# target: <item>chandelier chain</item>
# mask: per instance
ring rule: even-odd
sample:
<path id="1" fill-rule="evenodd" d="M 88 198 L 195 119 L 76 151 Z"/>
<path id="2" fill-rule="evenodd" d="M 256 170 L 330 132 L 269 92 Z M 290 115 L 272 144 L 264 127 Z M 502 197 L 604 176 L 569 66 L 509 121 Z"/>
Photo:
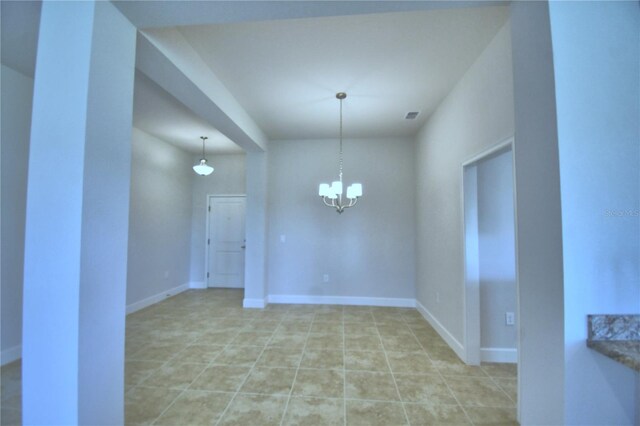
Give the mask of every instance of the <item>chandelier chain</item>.
<path id="1" fill-rule="evenodd" d="M 340 141 L 339 139 L 340 144 L 339 161 L 339 174 L 340 182 L 342 182 L 343 174 L 343 99 L 340 99 L 340 110 L 339 133 Z"/>

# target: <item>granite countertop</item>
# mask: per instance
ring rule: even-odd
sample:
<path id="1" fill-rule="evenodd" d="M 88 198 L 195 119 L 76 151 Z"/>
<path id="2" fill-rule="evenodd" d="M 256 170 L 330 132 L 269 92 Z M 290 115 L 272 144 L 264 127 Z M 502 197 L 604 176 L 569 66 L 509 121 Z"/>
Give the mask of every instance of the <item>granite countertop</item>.
<path id="1" fill-rule="evenodd" d="M 607 356 L 639 372 L 640 372 L 640 341 L 621 341 L 591 340 L 587 340 L 587 346 L 606 356 Z"/>
<path id="2" fill-rule="evenodd" d="M 636 371 L 640 372 L 640 315 L 588 315 L 588 335 L 587 346 L 593 349 L 608 357 L 625 365 Z"/>

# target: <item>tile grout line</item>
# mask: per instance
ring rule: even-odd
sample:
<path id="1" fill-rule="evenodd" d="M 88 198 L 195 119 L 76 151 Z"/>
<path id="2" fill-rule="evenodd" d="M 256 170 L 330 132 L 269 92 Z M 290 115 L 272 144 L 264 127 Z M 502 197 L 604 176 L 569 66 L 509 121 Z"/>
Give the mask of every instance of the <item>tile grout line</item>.
<path id="1" fill-rule="evenodd" d="M 168 405 L 153 422 L 154 423 L 170 408 L 185 391 L 189 390 L 190 386 L 201 376 L 204 371 L 212 365 L 220 354 L 226 350 L 233 340 L 240 332 L 243 328 L 239 328 L 233 337 L 231 337 L 228 343 L 224 345 L 221 351 L 213 357 L 213 359 L 207 363 L 206 367 L 191 381 L 187 387 L 181 390 L 181 391 L 172 402 L 168 404 Z M 177 359 L 181 352 L 182 352 L 190 345 L 195 344 L 204 333 L 201 332 L 197 338 L 187 344 L 187 346 L 178 352 L 163 364 L 160 369 L 164 367 L 174 360 Z M 144 387 L 143 382 L 153 375 L 153 372 L 149 377 L 145 378 L 138 386 Z M 240 321 L 243 318 L 239 318 Z"/>
<path id="2" fill-rule="evenodd" d="M 517 401 L 513 401 L 513 399 L 495 380 L 494 376 L 490 374 L 480 366 L 485 373 L 491 380 L 494 385 L 507 396 L 510 400 L 516 404 L 516 411 L 517 409 Z M 511 379 L 513 377 L 501 377 L 504 378 L 509 378 Z M 517 375 L 516 377 L 516 385 L 517 383 Z"/>
<path id="3" fill-rule="evenodd" d="M 346 379 L 347 375 L 346 364 L 346 334 L 344 316 L 344 306 L 342 312 L 342 330 L 343 352 L 343 396 L 342 400 L 343 404 L 343 425 L 346 426 L 347 424 L 347 411 L 346 404 L 347 400 L 346 387 Z"/>
<path id="4" fill-rule="evenodd" d="M 437 372 L 440 379 L 445 385 L 455 400 L 456 400 L 457 404 L 462 410 L 468 420 L 470 425 L 475 426 L 475 425 L 464 406 L 461 403 L 458 398 L 452 390 L 445 378 L 437 367 L 435 367 L 436 372 Z M 433 360 L 422 344 L 417 338 L 413 329 L 409 327 L 413 336 L 423 348 L 428 358 L 433 362 Z"/>
<path id="5" fill-rule="evenodd" d="M 276 331 L 288 318 L 296 320 L 296 316 L 294 314 L 298 312 L 291 309 L 282 310 L 282 315 L 278 318 L 276 328 L 271 330 L 271 334 L 263 346 L 256 359 L 250 366 L 246 376 L 235 392 L 207 391 L 213 393 L 221 393 L 233 395 L 224 410 L 219 414 L 215 424 L 219 424 L 228 412 L 231 405 L 237 397 L 240 391 L 256 368 L 260 359 L 269 347 L 269 343 L 273 341 Z M 317 314 L 325 311 L 313 310 L 312 320 L 307 329 L 304 342 L 297 365 L 288 395 L 284 394 L 277 394 L 280 398 L 287 396 L 280 423 L 282 426 L 285 422 L 287 414 L 290 407 L 290 401 L 293 396 L 293 389 L 306 352 L 309 349 L 308 344 L 308 340 L 312 333 L 314 324 L 322 324 L 326 321 L 332 322 L 329 317 L 324 316 L 317 322 Z M 154 421 L 155 423 L 169 409 L 176 404 L 175 403 L 209 367 L 216 364 L 215 362 L 226 349 L 234 344 L 232 343 L 236 336 L 243 331 L 252 331 L 247 329 L 252 324 L 259 323 L 260 317 L 246 316 L 239 315 L 242 325 L 222 348 L 220 352 L 213 357 L 206 365 L 206 366 L 187 387 L 182 390 L 176 397 Z M 347 350 L 346 345 L 345 316 L 346 306 L 341 306 L 342 318 L 340 323 L 342 328 L 342 340 L 343 346 L 342 350 L 343 358 L 342 368 L 343 376 L 343 392 L 342 401 L 343 405 L 344 425 L 347 425 L 346 411 L 347 401 L 353 400 L 360 401 L 397 403 L 399 401 L 387 401 L 383 399 L 379 400 L 375 399 L 371 400 L 356 398 L 347 398 L 346 389 L 347 389 L 346 378 L 348 371 L 365 371 L 369 372 L 371 370 L 348 370 L 346 364 L 346 354 Z M 435 362 L 427 350 L 426 344 L 419 340 L 416 333 L 420 331 L 419 327 L 413 328 L 411 326 L 418 326 L 424 323 L 424 319 L 420 317 L 420 324 L 416 323 L 412 318 L 402 312 L 398 313 L 392 313 L 391 319 L 408 327 L 411 334 L 419 344 L 422 351 L 432 363 Z M 392 376 L 399 400 L 402 405 L 405 416 L 405 420 L 409 423 L 408 413 L 406 407 L 409 404 L 402 401 L 394 372 L 391 368 L 390 359 L 388 355 L 394 348 L 390 348 L 388 352 L 383 343 L 382 350 L 385 357 L 386 364 Z M 456 406 L 460 407 L 465 414 L 468 421 L 471 421 L 470 415 L 453 392 L 446 379 L 443 372 L 436 367 L 435 369 L 438 377 L 444 382 L 446 387 L 456 402 Z M 196 338 L 192 339 L 187 343 L 185 348 L 181 349 L 162 363 L 160 369 L 179 359 L 181 353 L 190 345 L 195 343 L 204 333 L 200 333 Z M 489 377 L 492 384 L 500 389 L 507 397 L 509 401 L 513 401 L 509 394 L 495 381 L 500 377 L 495 377 L 489 374 L 483 369 L 484 377 Z M 385 318 L 381 318 L 380 324 L 376 323 L 375 318 L 372 317 L 375 330 L 375 334 L 382 344 L 382 335 L 377 325 L 385 325 Z M 154 375 L 155 371 L 142 379 L 130 389 L 150 387 L 143 384 L 148 378 Z M 262 395 L 267 396 L 276 394 L 271 393 L 251 392 L 243 392 L 249 395 Z M 325 370 L 325 368 L 319 367 L 309 367 L 309 369 L 318 370 Z M 265 369 L 278 368 L 282 368 L 277 366 L 264 366 Z M 323 396 L 323 398 L 339 401 L 341 399 Z M 420 336 L 428 338 L 424 342 L 430 342 L 430 336 Z M 375 350 L 365 350 L 362 352 L 380 352 Z M 312 348 L 315 350 L 321 350 L 327 348 Z M 302 397 L 309 398 L 315 397 L 302 395 Z M 370 308 L 366 312 L 373 313 Z M 241 345 L 255 347 L 254 345 Z M 167 318 L 173 318 L 170 316 L 164 316 Z M 323 334 L 331 334 L 328 331 Z M 264 319 L 271 319 L 269 316 Z M 165 389 L 163 386 L 158 388 Z"/>
<path id="6" fill-rule="evenodd" d="M 240 327 L 235 334 L 223 348 L 220 353 L 217 354 L 212 361 L 210 361 L 202 372 L 189 384 L 187 388 L 183 389 L 162 413 L 153 421 L 156 421 L 163 415 L 166 410 L 172 406 L 177 399 L 187 390 L 190 388 L 191 384 L 197 380 L 204 371 L 212 365 L 214 365 L 217 358 L 226 349 L 233 344 L 233 339 L 248 326 L 244 325 L 245 326 Z M 200 333 L 200 336 L 193 339 L 190 343 L 186 344 L 185 348 L 179 351 L 162 364 L 160 368 L 164 367 L 174 360 L 178 358 L 180 353 L 184 351 L 188 345 L 192 344 L 198 341 L 199 337 L 204 333 Z M 140 383 L 132 387 L 153 387 L 155 386 L 146 386 L 142 383 L 155 373 L 151 373 L 148 377 L 146 377 L 140 381 Z M 268 347 L 268 343 L 271 339 L 275 333 L 275 329 L 270 337 L 270 338 L 264 346 L 263 349 L 258 356 L 258 360 L 263 353 L 265 349 Z M 241 385 L 242 386 L 257 363 L 257 359 L 250 369 L 247 376 Z M 286 312 L 281 318 L 278 325 L 282 323 L 287 316 Z M 307 337 L 310 335 L 311 331 L 311 325 L 307 332 Z M 299 366 L 301 365 L 302 357 L 300 361 Z M 167 388 L 159 387 L 162 389 L 166 389 Z M 234 393 L 232 392 L 223 392 L 226 393 Z M 253 321 L 257 320 L 254 317 Z M 239 389 L 234 395 L 238 393 Z M 244 318 L 239 318 L 240 320 Z"/>
<path id="7" fill-rule="evenodd" d="M 472 376 L 472 378 L 478 378 L 482 379 L 487 378 L 492 382 L 494 386 L 498 388 L 508 399 L 514 403 L 517 411 L 517 401 L 514 401 L 508 393 L 497 383 L 495 379 L 500 377 L 495 377 L 487 372 L 480 364 L 479 367 L 484 374 L 484 376 Z M 460 403 L 457 397 L 453 392 L 450 387 L 445 376 L 436 367 L 436 369 L 447 387 L 449 389 L 471 423 L 473 425 L 475 425 L 467 411 L 466 406 Z M 512 406 L 480 406 L 486 408 L 515 408 Z M 409 327 L 416 338 L 417 340 L 415 333 L 411 327 Z M 502 378 L 513 378 L 512 376 Z M 425 349 L 430 359 L 431 357 Z M 422 343 L 419 340 L 419 342 L 422 347 Z M 457 376 L 456 374 L 451 376 Z M 462 374 L 460 377 L 464 377 Z M 517 380 L 517 375 L 515 379 Z"/>
<path id="8" fill-rule="evenodd" d="M 348 401 L 366 402 L 375 403 L 380 402 L 398 404 L 399 400 L 361 398 L 351 398 L 347 398 Z M 298 396 L 302 399 L 324 399 L 338 401 L 344 399 L 340 397 L 320 396 Z M 277 394 L 257 392 L 241 392 L 246 395 L 263 396 L 286 396 L 286 394 Z M 194 390 L 200 392 L 214 394 L 232 394 L 236 392 L 208 390 Z M 167 389 L 166 387 L 150 386 L 139 386 L 143 388 L 154 389 Z M 404 404 L 411 405 L 421 405 L 422 403 L 418 401 L 409 401 Z M 511 408 L 504 406 L 487 406 L 482 408 Z M 443 406 L 457 407 L 457 404 L 439 404 Z M 379 373 L 381 372 L 369 371 L 365 371 L 368 372 Z M 9 407 L 5 409 L 16 410 Z"/>
<path id="9" fill-rule="evenodd" d="M 142 379 L 127 391 L 125 383 L 125 390 L 124 394 L 131 392 L 136 389 L 138 389 L 141 387 L 146 387 L 142 384 L 156 373 L 152 371 L 150 374 Z M 166 360 L 162 364 L 157 371 L 159 371 L 167 365 L 178 356 L 179 352 L 180 353 L 195 341 L 197 341 L 197 338 L 193 338 L 195 339 L 186 344 L 185 348 L 177 352 Z M 154 424 L 175 402 L 184 392 L 184 388 L 165 408 L 151 423 Z M 157 361 L 155 360 L 151 360 L 137 359 L 140 361 Z M 144 347 L 134 353 L 134 355 L 142 350 Z M 126 346 L 126 330 L 125 332 L 125 348 Z M 125 408 L 125 424 L 126 422 L 126 406 Z M 125 329 L 126 327 L 126 316 L 125 318 Z M 125 367 L 126 365 L 126 354 L 125 356 Z M 158 314 L 156 315 L 163 316 L 162 314 Z M 125 401 L 125 407 L 126 405 L 126 399 Z M 126 376 L 125 379 L 126 382 Z"/>
<path id="10" fill-rule="evenodd" d="M 314 313 L 314 317 L 309 325 L 309 327 L 306 334 L 304 343 L 296 369 L 287 400 L 283 411 L 281 420 L 279 425 L 283 426 L 286 415 L 297 377 L 306 349 L 307 342 L 309 337 L 310 331 L 312 327 L 315 320 L 315 311 Z"/>
<path id="11" fill-rule="evenodd" d="M 258 361 L 261 357 L 275 333 L 275 332 L 282 322 L 283 317 L 279 321 L 278 326 L 272 331 L 271 335 L 267 341 L 264 345 L 262 349 L 249 369 L 244 379 L 236 389 L 234 394 L 225 408 L 219 415 L 214 425 L 218 425 L 222 420 L 230 407 L 240 392 L 240 390 L 244 385 L 248 379 L 256 365 Z M 256 320 L 256 317 L 250 321 L 250 323 Z M 215 361 L 215 357 L 211 362 Z"/>
<path id="12" fill-rule="evenodd" d="M 183 389 L 181 391 L 153 421 L 151 424 L 155 424 L 175 403 L 188 389 L 189 391 L 192 384 L 211 366 L 221 353 L 223 353 L 231 343 L 236 336 L 241 332 L 239 328 L 235 334 L 223 348 L 220 352 L 213 357 L 213 358 L 201 372 Z M 181 351 L 173 357 L 164 364 L 159 368 L 162 368 L 170 361 L 176 358 Z M 233 399 L 233 397 L 227 405 L 228 406 Z M 195 339 L 196 342 L 199 339 Z"/>
<path id="13" fill-rule="evenodd" d="M 407 426 L 411 424 L 410 423 L 408 415 L 398 387 L 396 379 L 388 357 L 387 351 L 383 341 L 379 330 L 374 317 L 374 323 L 376 327 L 377 334 L 381 344 L 383 353 L 385 357 L 386 362 L 394 384 L 398 398 L 398 400 L 402 408 L 405 418 Z"/>

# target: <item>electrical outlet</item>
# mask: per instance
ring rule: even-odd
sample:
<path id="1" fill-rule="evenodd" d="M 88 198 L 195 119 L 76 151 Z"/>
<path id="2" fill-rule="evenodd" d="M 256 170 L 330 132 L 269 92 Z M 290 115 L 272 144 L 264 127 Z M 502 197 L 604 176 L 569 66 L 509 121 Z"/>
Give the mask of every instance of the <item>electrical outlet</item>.
<path id="1" fill-rule="evenodd" d="M 505 324 L 509 326 L 511 326 L 515 325 L 515 316 L 514 312 L 506 312 L 505 315 Z"/>
<path id="2" fill-rule="evenodd" d="M 280 237 L 280 239 L 281 243 L 285 243 L 286 241 L 286 236 L 285 234 L 281 234 Z"/>
<path id="3" fill-rule="evenodd" d="M 328 281 L 329 283 L 329 276 L 328 274 L 324 274 L 323 277 L 323 282 L 327 283 Z"/>
<path id="4" fill-rule="evenodd" d="M 440 296 L 439 292 L 436 292 L 436 302 L 439 303 L 440 303 Z"/>
<path id="5" fill-rule="evenodd" d="M 169 278 L 169 274 L 170 274 L 168 270 L 164 272 L 164 277 L 165 279 Z"/>

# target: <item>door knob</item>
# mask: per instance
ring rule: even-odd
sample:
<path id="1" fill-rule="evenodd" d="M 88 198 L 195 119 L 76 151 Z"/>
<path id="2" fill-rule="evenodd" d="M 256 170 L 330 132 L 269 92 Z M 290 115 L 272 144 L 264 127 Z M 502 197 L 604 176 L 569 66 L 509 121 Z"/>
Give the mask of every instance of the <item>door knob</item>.
<path id="1" fill-rule="evenodd" d="M 241 248 L 244 249 L 246 248 L 246 245 L 242 245 Z"/>

